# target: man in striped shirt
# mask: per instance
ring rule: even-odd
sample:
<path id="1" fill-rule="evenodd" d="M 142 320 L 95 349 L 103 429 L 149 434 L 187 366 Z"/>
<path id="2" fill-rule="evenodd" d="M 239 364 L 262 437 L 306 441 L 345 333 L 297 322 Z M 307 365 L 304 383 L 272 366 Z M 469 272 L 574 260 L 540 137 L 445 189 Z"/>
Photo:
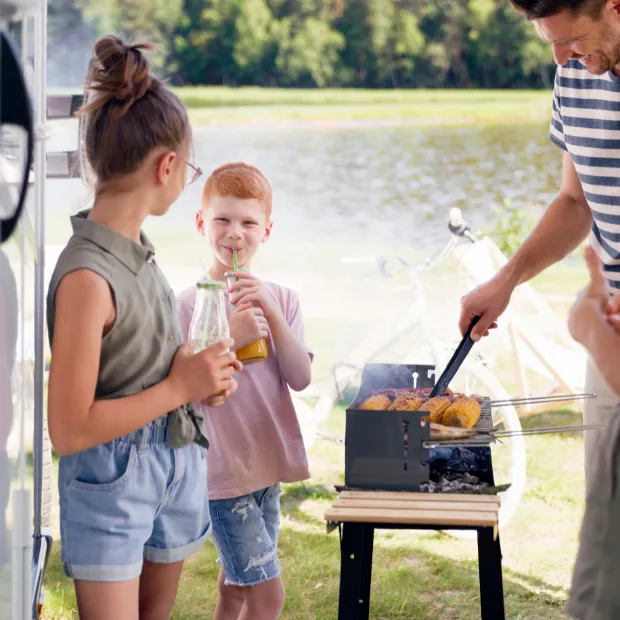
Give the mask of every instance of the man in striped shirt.
<path id="1" fill-rule="evenodd" d="M 580 296 L 571 313 L 569 326 L 574 337 L 585 345 L 592 360 L 598 363 L 612 385 L 620 386 L 616 369 L 620 360 L 619 297 L 614 298 L 612 309 L 609 294 L 620 290 L 620 0 L 510 0 L 534 24 L 540 36 L 551 43 L 557 68 L 554 92 L 550 139 L 563 150 L 562 181 L 560 191 L 526 241 L 494 278 L 483 284 L 463 298 L 459 327 L 464 334 L 473 316 L 481 317 L 472 334 L 472 339 L 477 340 L 496 326 L 496 320 L 505 310 L 515 288 L 574 251 L 589 235 L 592 248 L 586 252 L 592 283 Z M 567 612 L 579 620 L 617 620 L 620 616 L 620 484 L 620 409 L 613 410 L 619 400 L 594 364 L 590 361 L 586 377 L 586 389 L 598 395 L 584 407 L 584 423 L 611 423 L 606 432 L 590 431 L 585 434 L 585 458 L 587 501 Z"/>
<path id="2" fill-rule="evenodd" d="M 558 65 L 555 82 L 550 137 L 563 151 L 562 180 L 559 193 L 525 242 L 497 275 L 464 297 L 459 325 L 463 334 L 474 315 L 482 316 L 471 337 L 476 340 L 496 326 L 496 320 L 505 310 L 516 286 L 529 280 L 576 249 L 588 236 L 601 261 L 612 290 L 620 290 L 620 0 L 512 0 L 513 4 L 533 22 L 540 36 L 551 43 L 555 60 Z M 584 422 L 588 424 L 607 423 L 618 399 L 591 362 L 586 374 L 586 390 L 598 395 L 584 405 Z M 585 436 L 585 466 L 587 487 L 599 440 L 605 433 L 590 430 Z"/>

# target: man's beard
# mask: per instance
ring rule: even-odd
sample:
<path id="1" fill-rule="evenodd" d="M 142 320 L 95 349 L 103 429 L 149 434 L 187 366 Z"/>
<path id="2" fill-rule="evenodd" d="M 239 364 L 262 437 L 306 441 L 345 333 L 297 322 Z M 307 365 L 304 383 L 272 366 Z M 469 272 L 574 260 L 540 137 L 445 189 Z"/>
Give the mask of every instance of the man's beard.
<path id="1" fill-rule="evenodd" d="M 609 71 L 613 71 L 615 67 L 620 64 L 620 37 L 610 28 L 606 28 L 602 40 L 607 40 L 612 44 L 607 50 L 599 52 L 598 55 L 600 60 L 598 65 L 594 67 L 584 65 L 589 72 L 595 75 L 601 75 Z"/>

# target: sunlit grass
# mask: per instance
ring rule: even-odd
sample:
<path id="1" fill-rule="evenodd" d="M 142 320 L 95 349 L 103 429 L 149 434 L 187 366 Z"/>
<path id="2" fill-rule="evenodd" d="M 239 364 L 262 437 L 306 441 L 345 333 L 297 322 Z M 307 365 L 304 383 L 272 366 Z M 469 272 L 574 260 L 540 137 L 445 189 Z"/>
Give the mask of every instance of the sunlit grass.
<path id="1" fill-rule="evenodd" d="M 434 90 L 418 89 L 396 90 L 320 89 L 281 89 L 210 87 L 184 87 L 175 89 L 189 110 L 193 123 L 228 122 L 262 122 L 267 120 L 275 122 L 300 121 L 328 122 L 335 121 L 394 120 L 448 124 L 507 121 L 547 120 L 550 112 L 551 98 L 547 91 L 487 90 Z"/>
<path id="2" fill-rule="evenodd" d="M 564 618 L 562 610 L 568 592 L 571 570 L 576 551 L 578 529 L 583 507 L 583 441 L 581 436 L 544 436 L 527 438 L 528 466 L 527 488 L 517 513 L 502 535 L 504 582 L 507 617 L 549 620 Z M 450 618 L 468 620 L 480 618 L 476 546 L 474 542 L 458 540 L 434 532 L 386 531 L 377 532 L 375 543 L 371 617 L 394 620 Z M 337 617 L 339 573 L 339 549 L 337 532 L 327 535 L 322 515 L 334 497 L 334 484 L 342 484 L 344 449 L 333 442 L 319 439 L 310 454 L 313 479 L 304 483 L 284 486 L 282 501 L 283 518 L 279 552 L 288 598 L 281 618 L 293 620 L 332 620 Z M 211 618 L 214 606 L 218 570 L 214 548 L 210 542 L 186 563 L 173 618 L 183 620 Z M 45 620 L 77 618 L 72 583 L 63 575 L 57 539 L 46 583 Z M 322 432 L 334 435 L 344 434 L 344 406 L 337 406 L 321 428 Z M 574 423 L 575 414 L 561 412 L 528 419 L 527 425 Z"/>

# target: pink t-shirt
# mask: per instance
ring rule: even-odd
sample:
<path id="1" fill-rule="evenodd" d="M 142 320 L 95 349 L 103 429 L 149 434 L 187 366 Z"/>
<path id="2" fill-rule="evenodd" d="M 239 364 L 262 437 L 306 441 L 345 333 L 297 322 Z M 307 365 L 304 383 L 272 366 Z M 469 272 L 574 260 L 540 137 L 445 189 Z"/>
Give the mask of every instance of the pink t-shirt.
<path id="1" fill-rule="evenodd" d="M 266 360 L 245 366 L 243 372 L 236 375 L 238 390 L 227 399 L 223 406 L 211 409 L 201 402 L 197 407 L 203 418 L 204 430 L 210 444 L 208 452 L 208 480 L 209 498 L 213 500 L 233 498 L 251 493 L 280 482 L 294 482 L 308 479 L 310 475 L 301 431 L 289 389 L 281 374 L 273 343 L 269 339 L 269 356 Z M 312 358 L 312 354 L 305 343 L 303 321 L 298 297 L 293 291 L 266 281 L 265 286 L 280 308 L 288 324 Z M 186 342 L 196 299 L 196 287 L 191 287 L 178 296 L 177 305 L 181 329 Z"/>

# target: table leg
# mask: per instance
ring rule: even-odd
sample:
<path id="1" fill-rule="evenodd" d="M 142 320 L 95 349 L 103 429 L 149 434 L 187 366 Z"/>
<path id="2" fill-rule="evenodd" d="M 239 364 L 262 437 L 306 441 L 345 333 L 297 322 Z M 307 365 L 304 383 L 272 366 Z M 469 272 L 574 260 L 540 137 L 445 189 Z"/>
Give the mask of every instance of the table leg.
<path id="1" fill-rule="evenodd" d="M 374 529 L 371 524 L 347 522 L 342 525 L 343 533 L 341 547 L 341 568 L 339 602 L 338 620 L 367 620 L 369 616 L 370 590 L 371 584 Z"/>
<path id="2" fill-rule="evenodd" d="M 481 614 L 482 620 L 503 620 L 505 616 L 502 574 L 502 558 L 499 537 L 494 538 L 494 528 L 485 527 L 477 529 L 478 540 L 479 578 L 480 582 Z"/>

